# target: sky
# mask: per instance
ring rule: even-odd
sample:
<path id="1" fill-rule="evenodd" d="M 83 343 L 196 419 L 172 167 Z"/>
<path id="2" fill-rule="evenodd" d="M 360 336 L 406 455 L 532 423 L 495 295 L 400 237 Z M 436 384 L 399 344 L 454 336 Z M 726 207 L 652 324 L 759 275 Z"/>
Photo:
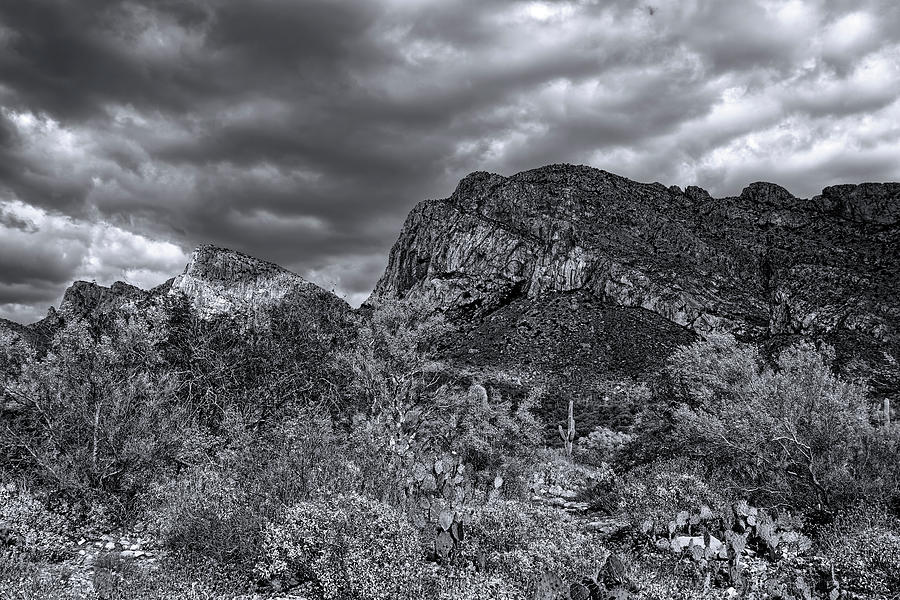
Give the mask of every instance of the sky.
<path id="1" fill-rule="evenodd" d="M 173 0 L 9 0 L 0 2 L 0 316 L 24 323 L 41 318 L 76 278 L 108 285 L 119 279 L 147 289 L 181 272 L 194 246 L 210 242 L 276 262 L 356 304 L 365 298 L 382 272 L 407 212 L 421 199 L 448 197 L 465 174 L 482 169 L 506 175 L 552 163 L 588 164 L 640 181 L 705 187 L 715 196 L 737 195 L 750 181 L 772 181 L 805 198 L 834 183 L 900 180 L 900 4 L 893 0 L 765 1 L 663 0 L 639 1 L 387 0 Z"/>

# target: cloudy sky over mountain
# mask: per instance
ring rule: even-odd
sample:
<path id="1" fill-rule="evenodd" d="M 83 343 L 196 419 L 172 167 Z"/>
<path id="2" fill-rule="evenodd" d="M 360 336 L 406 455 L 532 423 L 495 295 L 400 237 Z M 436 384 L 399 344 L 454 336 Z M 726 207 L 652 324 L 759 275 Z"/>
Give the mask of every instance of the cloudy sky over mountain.
<path id="1" fill-rule="evenodd" d="M 421 198 L 449 196 L 459 178 L 476 169 L 508 174 L 554 162 L 586 163 L 642 181 L 704 186 L 715 195 L 733 195 L 752 180 L 772 180 L 805 197 L 837 182 L 900 180 L 900 6 L 894 0 L 725 2 L 696 0 L 515 2 L 508 0 L 147 0 L 133 2 L 32 0 L 0 2 L 0 316 L 24 322 L 40 318 L 74 278 L 108 284 L 118 279 L 148 288 L 181 271 L 192 246 L 210 241 L 286 265 L 356 304 L 370 292 L 408 210 Z"/>

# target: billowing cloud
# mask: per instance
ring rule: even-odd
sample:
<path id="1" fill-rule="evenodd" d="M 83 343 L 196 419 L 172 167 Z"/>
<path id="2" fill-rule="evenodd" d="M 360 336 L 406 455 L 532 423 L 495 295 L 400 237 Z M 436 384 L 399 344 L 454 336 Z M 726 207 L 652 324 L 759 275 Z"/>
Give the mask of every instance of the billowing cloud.
<path id="1" fill-rule="evenodd" d="M 378 278 L 407 211 L 422 198 L 447 196 L 461 177 L 474 169 L 510 173 L 554 162 L 586 163 L 644 181 L 704 186 L 717 195 L 735 194 L 751 180 L 772 180 L 803 196 L 834 183 L 900 179 L 900 6 L 888 0 L 761 0 L 737 3 L 702 0 L 654 0 L 650 2 L 451 0 L 259 0 L 135 0 L 123 2 L 31 0 L 0 4 L 0 316 L 24 321 L 43 313 L 73 278 L 88 278 L 106 284 L 120 278 L 148 287 L 178 273 L 191 247 L 210 241 L 278 262 L 358 303 Z"/>

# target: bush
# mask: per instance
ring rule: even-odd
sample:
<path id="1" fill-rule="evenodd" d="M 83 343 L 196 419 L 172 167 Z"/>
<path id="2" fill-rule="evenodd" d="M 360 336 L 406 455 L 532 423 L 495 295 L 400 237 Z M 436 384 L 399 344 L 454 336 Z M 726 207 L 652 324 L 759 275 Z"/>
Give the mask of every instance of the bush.
<path id="1" fill-rule="evenodd" d="M 679 512 L 697 513 L 705 506 L 713 516 L 722 517 L 729 511 L 727 500 L 715 487 L 711 486 L 707 477 L 697 464 L 685 459 L 662 460 L 636 469 L 625 476 L 622 490 L 623 509 L 636 529 L 647 533 L 654 532 L 668 536 L 668 524 Z"/>
<path id="2" fill-rule="evenodd" d="M 45 506 L 24 489 L 18 488 L 13 484 L 0 485 L 0 552 L 11 549 L 35 559 L 59 559 L 66 543 L 66 521 L 64 517 L 45 508 Z"/>
<path id="3" fill-rule="evenodd" d="M 835 575 L 842 588 L 864 598 L 882 598 L 900 589 L 900 524 L 877 509 L 867 508 L 848 512 L 820 531 L 819 540 L 825 558 L 834 568 Z"/>
<path id="4" fill-rule="evenodd" d="M 611 490 L 618 485 L 617 477 L 608 464 L 602 462 L 597 466 L 580 464 L 567 458 L 556 449 L 545 449 L 536 453 L 534 458 L 524 471 L 523 476 L 529 488 L 529 496 L 542 495 L 575 498 L 598 488 Z"/>
<path id="5" fill-rule="evenodd" d="M 248 571 L 260 556 L 263 527 L 284 508 L 319 495 L 355 489 L 359 484 L 358 477 L 348 473 L 342 445 L 343 439 L 333 431 L 327 412 L 309 408 L 261 433 L 248 430 L 239 415 L 230 410 L 224 421 L 227 434 L 216 438 L 225 444 L 214 451 L 198 452 L 198 458 L 205 457 L 206 463 L 185 471 L 176 479 L 160 482 L 145 501 L 146 514 L 169 547 L 183 553 L 237 566 Z"/>
<path id="6" fill-rule="evenodd" d="M 9 418 L 0 438 L 0 460 L 37 482 L 73 499 L 100 497 L 114 506 L 120 518 L 127 517 L 135 499 L 153 481 L 173 466 L 188 435 L 184 425 L 187 420 L 184 409 L 174 401 L 172 379 L 162 368 L 159 355 L 153 347 L 153 336 L 145 323 L 119 319 L 102 332 L 81 321 L 73 321 L 57 333 L 47 354 L 39 360 L 33 357 L 22 366 L 18 380 L 8 386 L 9 393 L 19 401 L 22 408 Z"/>
<path id="7" fill-rule="evenodd" d="M 180 554 L 193 558 L 202 557 L 226 564 L 249 568 L 259 555 L 261 543 L 261 532 L 265 523 L 264 516 L 257 513 L 254 501 L 231 475 L 212 468 L 199 468 L 186 474 L 176 482 L 162 485 L 157 494 L 157 506 L 150 518 L 155 521 L 152 525 L 166 545 Z"/>
<path id="8" fill-rule="evenodd" d="M 428 583 L 427 571 L 423 558 L 424 552 L 416 532 L 403 515 L 385 504 L 354 495 L 341 495 L 329 499 L 299 503 L 288 509 L 282 517 L 267 526 L 264 534 L 263 557 L 256 567 L 260 577 L 294 583 L 313 581 L 325 600 L 357 599 L 361 600 L 421 598 Z"/>
<path id="9" fill-rule="evenodd" d="M 753 347 L 738 344 L 731 338 L 714 338 L 677 351 L 670 360 L 668 367 L 680 405 L 675 414 L 675 435 L 685 454 L 705 461 L 728 479 L 733 487 L 759 504 L 783 503 L 804 509 L 833 510 L 856 499 L 870 488 L 869 482 L 861 479 L 868 454 L 866 446 L 873 433 L 868 414 L 868 401 L 864 389 L 837 377 L 828 365 L 828 348 L 821 352 L 805 342 L 782 351 L 774 368 L 765 367 Z"/>
<path id="10" fill-rule="evenodd" d="M 464 557 L 474 564 L 483 566 L 486 572 L 501 575 L 523 591 L 532 586 L 543 571 L 555 573 L 567 581 L 579 581 L 584 577 L 595 576 L 608 554 L 596 536 L 581 529 L 581 523 L 562 510 L 516 501 L 495 501 L 473 510 L 463 548 Z"/>
<path id="11" fill-rule="evenodd" d="M 486 574 L 470 568 L 462 568 L 453 570 L 449 569 L 442 573 L 439 581 L 438 600 L 525 600 L 529 597 L 524 590 L 497 574 Z"/>
<path id="12" fill-rule="evenodd" d="M 575 452 L 576 458 L 581 462 L 591 465 L 599 466 L 605 463 L 612 464 L 616 463 L 622 450 L 633 438 L 632 434 L 613 430 L 601 425 L 595 428 L 586 436 L 579 438 Z"/>

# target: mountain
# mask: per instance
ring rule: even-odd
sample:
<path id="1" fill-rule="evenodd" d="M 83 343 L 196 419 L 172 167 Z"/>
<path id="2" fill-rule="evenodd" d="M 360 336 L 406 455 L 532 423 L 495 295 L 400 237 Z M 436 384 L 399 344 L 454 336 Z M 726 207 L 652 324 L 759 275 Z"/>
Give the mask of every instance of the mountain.
<path id="1" fill-rule="evenodd" d="M 307 320 L 319 319 L 330 313 L 339 314 L 349 313 L 350 306 L 335 295 L 307 281 L 300 276 L 275 264 L 228 249 L 206 245 L 195 248 L 183 273 L 150 290 L 144 290 L 123 282 L 116 282 L 107 288 L 93 282 L 75 281 L 65 292 L 58 309 L 51 308 L 46 318 L 27 326 L 0 319 L 0 343 L 7 344 L 18 338 L 33 346 L 42 346 L 65 321 L 75 319 L 95 319 L 99 317 L 136 311 L 149 316 L 151 306 L 165 312 L 167 299 L 183 297 L 201 318 L 208 319 L 223 315 L 241 319 L 252 319 L 269 309 L 284 307 Z"/>
<path id="2" fill-rule="evenodd" d="M 752 183 L 735 197 L 713 198 L 703 189 L 641 183 L 585 166 L 552 165 L 507 177 L 478 171 L 463 179 L 449 198 L 421 202 L 410 212 L 369 303 L 390 298 L 428 300 L 443 308 L 456 328 L 443 339 L 439 352 L 454 365 L 525 375 L 553 375 L 561 386 L 578 387 L 582 378 L 645 379 L 657 372 L 673 349 L 709 333 L 725 332 L 774 350 L 800 337 L 829 344 L 836 349 L 836 364 L 850 375 L 866 377 L 878 393 L 893 394 L 900 388 L 900 183 L 831 186 L 814 198 L 800 199 L 772 183 Z M 195 250 L 181 275 L 148 292 L 118 281 L 109 287 L 78 281 L 68 289 L 58 311 L 30 327 L 0 322 L 0 339 L 46 340 L 62 320 L 165 305 L 165 298 L 184 297 L 203 319 L 224 315 L 249 319 L 281 306 L 312 322 L 328 311 L 346 315 L 352 311 L 344 301 L 278 265 L 208 244 Z"/>
<path id="3" fill-rule="evenodd" d="M 32 329 L 27 326 L 4 319 L 0 319 L 0 345 L 9 345 L 17 341 L 21 341 L 30 345 L 35 345 L 39 339 L 37 335 Z"/>
<path id="4" fill-rule="evenodd" d="M 279 305 L 293 305 L 302 313 L 304 306 L 326 304 L 339 310 L 349 310 L 349 306 L 334 294 L 307 281 L 300 276 L 273 263 L 251 257 L 239 252 L 209 245 L 203 245 L 194 250 L 184 271 L 172 281 L 169 295 L 183 294 L 202 317 L 207 318 L 223 314 L 248 314 Z"/>
<path id="5" fill-rule="evenodd" d="M 135 305 L 150 298 L 150 293 L 135 286 L 119 281 L 115 282 L 110 287 L 105 287 L 92 282 L 76 281 L 65 292 L 58 311 L 64 316 L 76 318 L 92 315 L 107 314 L 128 305 Z"/>
<path id="6" fill-rule="evenodd" d="M 575 293 L 598 299 L 604 310 L 643 310 L 662 318 L 651 337 L 670 346 L 677 325 L 698 335 L 725 331 L 746 340 L 775 345 L 795 336 L 824 340 L 836 347 L 844 363 L 858 365 L 861 360 L 896 389 L 900 354 L 900 183 L 832 186 L 812 199 L 799 199 L 773 183 L 753 183 L 738 196 L 714 199 L 703 189 L 639 183 L 604 171 L 583 166 L 553 165 L 506 177 L 478 171 L 464 178 L 449 198 L 423 201 L 412 210 L 390 254 L 387 270 L 376 285 L 370 301 L 388 298 L 420 298 L 435 302 L 465 323 L 469 336 L 488 335 L 501 347 L 519 334 L 521 314 L 543 311 L 548 298 Z M 502 332 L 485 325 L 512 311 Z M 463 350 L 477 356 L 482 348 Z"/>

